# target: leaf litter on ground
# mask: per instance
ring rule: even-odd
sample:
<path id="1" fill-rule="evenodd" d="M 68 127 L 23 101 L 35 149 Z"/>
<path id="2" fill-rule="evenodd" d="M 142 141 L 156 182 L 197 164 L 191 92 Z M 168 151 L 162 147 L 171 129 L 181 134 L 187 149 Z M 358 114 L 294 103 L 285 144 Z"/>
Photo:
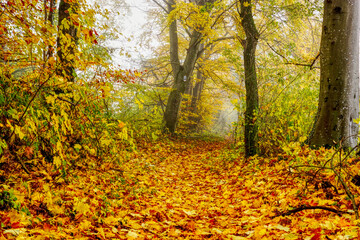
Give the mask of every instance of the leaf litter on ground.
<path id="1" fill-rule="evenodd" d="M 136 152 L 126 153 L 126 157 L 118 161 L 106 162 L 99 164 L 92 158 L 85 164 L 80 164 L 64 175 L 49 164 L 44 164 L 44 169 L 28 174 L 14 170 L 1 170 L 0 174 L 7 178 L 0 190 L 9 193 L 7 200 L 12 205 L 0 210 L 1 227 L 0 239 L 236 239 L 356 239 L 360 236 L 358 227 L 359 221 L 355 219 L 350 202 L 345 193 L 340 190 L 329 198 L 326 191 L 316 186 L 316 181 L 327 181 L 336 182 L 331 174 L 322 173 L 322 180 L 312 179 L 313 186 L 305 181 L 310 175 L 302 174 L 299 169 L 289 167 L 293 161 L 307 163 L 312 159 L 325 159 L 330 154 L 326 151 L 302 149 L 294 154 L 265 158 L 255 157 L 246 161 L 224 141 L 208 141 L 179 139 L 154 142 L 142 142 Z M 293 213 L 289 211 L 305 206 L 323 206 L 341 211 L 337 213 L 319 209 L 304 209 Z M 352 186 L 357 202 L 358 190 Z"/>

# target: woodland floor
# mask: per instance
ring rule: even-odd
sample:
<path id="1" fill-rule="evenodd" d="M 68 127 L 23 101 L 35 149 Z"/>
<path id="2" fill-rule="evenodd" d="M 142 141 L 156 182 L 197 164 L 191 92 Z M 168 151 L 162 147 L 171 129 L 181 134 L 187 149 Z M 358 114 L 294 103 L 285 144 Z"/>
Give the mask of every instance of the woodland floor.
<path id="1" fill-rule="evenodd" d="M 289 169 L 289 163 L 295 156 L 285 156 L 265 159 L 255 158 L 245 163 L 244 159 L 230 150 L 227 142 L 191 140 L 165 140 L 157 143 L 140 143 L 137 151 L 125 154 L 121 163 L 98 163 L 93 159 L 88 161 L 86 165 L 74 167 L 64 175 L 52 170 L 52 166 L 44 163 L 41 169 L 32 172 L 30 176 L 11 168 L 0 170 L 2 184 L 1 189 L 11 193 L 8 197 L 11 201 L 12 207 L 0 211 L 1 226 L 0 231 L 0 239 L 235 239 L 357 239 L 360 235 L 350 202 L 340 188 L 337 194 L 333 189 L 317 188 L 315 179 L 305 187 L 304 176 Z M 304 210 L 284 216 L 280 215 L 302 206 L 323 206 L 345 212 L 337 214 L 327 210 Z M 319 150 L 315 155 L 311 152 L 297 154 L 308 158 L 323 153 Z"/>

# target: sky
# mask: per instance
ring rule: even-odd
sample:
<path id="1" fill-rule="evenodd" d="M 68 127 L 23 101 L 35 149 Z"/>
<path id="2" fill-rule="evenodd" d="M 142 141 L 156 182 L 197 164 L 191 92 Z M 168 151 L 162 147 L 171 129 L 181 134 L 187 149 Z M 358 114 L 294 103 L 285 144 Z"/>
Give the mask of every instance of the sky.
<path id="1" fill-rule="evenodd" d="M 129 13 L 126 13 L 125 16 L 119 15 L 120 30 L 123 35 L 122 37 L 115 41 L 109 41 L 107 44 L 112 47 L 118 48 L 118 50 L 114 53 L 113 58 L 115 63 L 121 65 L 122 68 L 131 69 L 140 68 L 140 63 L 142 59 L 150 57 L 152 52 L 148 47 L 142 46 L 142 35 L 145 31 L 149 30 L 147 23 L 148 11 L 151 7 L 147 0 L 125 0 L 129 7 Z M 156 36 L 152 37 L 153 40 L 150 44 L 150 46 L 156 46 Z M 119 52 L 125 52 L 130 53 L 131 57 L 127 57 Z M 151 33 L 155 35 L 157 33 Z M 122 48 L 125 51 L 121 51 Z"/>

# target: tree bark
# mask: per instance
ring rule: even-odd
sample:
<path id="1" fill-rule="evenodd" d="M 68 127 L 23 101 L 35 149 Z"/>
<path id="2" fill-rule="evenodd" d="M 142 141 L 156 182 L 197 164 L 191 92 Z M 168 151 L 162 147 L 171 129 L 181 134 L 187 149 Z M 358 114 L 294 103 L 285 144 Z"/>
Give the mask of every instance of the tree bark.
<path id="1" fill-rule="evenodd" d="M 191 113 L 189 119 L 191 123 L 190 126 L 189 130 L 193 132 L 195 132 L 199 130 L 199 124 L 202 118 L 202 117 L 199 113 L 198 108 L 198 104 L 200 100 L 201 96 L 201 95 L 205 81 L 205 77 L 204 76 L 200 70 L 197 70 L 197 76 L 196 78 L 197 80 L 192 90 L 191 97 L 190 109 L 189 109 Z"/>
<path id="2" fill-rule="evenodd" d="M 358 124 L 354 121 L 359 118 L 359 14 L 360 2 L 357 0 L 324 0 L 324 13 L 322 29 L 322 34 L 320 50 L 321 69 L 320 76 L 320 89 L 318 105 L 318 113 L 315 119 L 313 130 L 309 137 L 309 142 L 310 146 L 317 147 L 323 146 L 327 147 L 338 146 L 353 148 L 357 145 L 358 129 Z"/>
<path id="3" fill-rule="evenodd" d="M 257 154 L 258 126 L 256 120 L 256 115 L 259 107 L 259 103 L 256 68 L 255 57 L 259 34 L 255 25 L 252 12 L 252 7 L 251 0 L 240 0 L 241 8 L 240 15 L 242 19 L 241 23 L 246 35 L 246 38 L 244 42 L 244 53 L 243 51 L 244 59 L 245 80 L 246 96 L 245 126 L 245 157 L 249 157 Z"/>
<path id="4" fill-rule="evenodd" d="M 56 9 L 56 0 L 44 0 L 44 6 L 45 18 L 44 16 L 45 23 L 45 25 L 47 21 L 50 25 L 52 25 L 54 24 L 54 17 Z M 54 46 L 47 46 L 47 49 L 44 49 L 44 54 L 43 58 L 44 62 L 53 56 L 54 50 Z M 49 5 L 48 3 L 49 1 Z"/>
<path id="5" fill-rule="evenodd" d="M 191 103 L 190 107 L 192 112 L 195 113 L 197 112 L 197 109 L 198 103 L 200 100 L 202 90 L 204 85 L 205 79 L 202 73 L 198 69 L 197 74 L 197 82 L 196 82 L 194 87 L 192 91 L 191 98 Z"/>
<path id="6" fill-rule="evenodd" d="M 189 87 L 190 85 L 190 79 L 197 60 L 199 56 L 199 49 L 201 41 L 202 34 L 195 30 L 193 30 L 190 39 L 189 46 L 187 50 L 186 56 L 183 64 L 180 63 L 179 56 L 179 49 L 177 29 L 177 24 L 175 19 L 170 25 L 169 29 L 170 39 L 170 58 L 174 80 L 174 84 L 169 96 L 164 115 L 165 128 L 171 133 L 175 132 L 178 119 L 179 115 L 180 105 L 181 107 L 182 96 Z M 174 10 L 175 4 L 175 0 L 168 0 L 168 11 L 169 13 Z M 198 4 L 204 4 L 208 2 L 213 2 L 213 0 L 209 0 L 207 1 L 198 1 Z"/>
<path id="7" fill-rule="evenodd" d="M 71 14 L 76 14 L 76 12 L 79 8 L 79 5 L 77 1 L 64 0 L 60 0 L 59 8 L 58 13 L 58 22 L 59 20 L 58 28 L 57 49 L 57 53 L 59 64 L 59 68 L 57 74 L 64 77 L 69 81 L 73 82 L 76 76 L 75 69 L 75 56 L 77 52 L 78 37 L 77 33 L 79 24 L 71 18 Z M 68 23 L 64 25 L 64 21 Z"/>

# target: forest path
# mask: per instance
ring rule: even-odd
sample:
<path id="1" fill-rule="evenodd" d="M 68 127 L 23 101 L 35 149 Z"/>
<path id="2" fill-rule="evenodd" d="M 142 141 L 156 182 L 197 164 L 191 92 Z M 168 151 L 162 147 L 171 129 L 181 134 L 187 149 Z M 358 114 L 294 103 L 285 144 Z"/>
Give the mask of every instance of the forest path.
<path id="1" fill-rule="evenodd" d="M 271 221 L 270 216 L 274 216 L 274 205 L 278 205 L 275 199 L 282 186 L 273 182 L 268 182 L 272 174 L 277 174 L 281 172 L 267 172 L 255 171 L 251 168 L 244 168 L 244 159 L 230 151 L 227 142 L 190 141 L 183 140 L 169 144 L 162 144 L 148 148 L 143 148 L 144 158 L 150 160 L 148 172 L 140 178 L 139 184 L 149 187 L 148 192 L 137 199 L 144 205 L 138 205 L 137 210 L 142 217 L 147 216 L 153 221 L 144 221 L 140 231 L 142 236 L 150 234 L 151 238 L 156 237 L 163 239 L 205 239 L 247 239 L 252 237 L 256 239 L 261 237 L 264 220 Z M 277 190 L 271 187 L 276 185 Z"/>
<path id="2" fill-rule="evenodd" d="M 113 160 L 100 162 L 96 159 L 89 159 L 68 171 L 64 178 L 52 164 L 44 165 L 48 170 L 33 172 L 31 176 L 21 172 L 11 172 L 5 187 L 9 189 L 11 201 L 17 204 L 11 209 L 0 209 L 0 239 L 155 239 L 230 239 L 234 240 L 253 239 L 349 239 L 345 236 L 358 236 L 358 228 L 349 214 L 342 216 L 323 210 L 308 210 L 282 217 L 281 213 L 302 205 L 313 206 L 321 205 L 344 210 L 352 207 L 343 195 L 339 195 L 330 200 L 326 200 L 324 191 L 313 190 L 306 195 L 299 195 L 305 184 L 289 171 L 289 163 L 279 158 L 253 158 L 247 162 L 224 142 L 192 140 L 165 140 L 154 142 L 139 142 L 137 151 L 129 152 L 125 151 L 120 156 L 120 165 Z"/>

